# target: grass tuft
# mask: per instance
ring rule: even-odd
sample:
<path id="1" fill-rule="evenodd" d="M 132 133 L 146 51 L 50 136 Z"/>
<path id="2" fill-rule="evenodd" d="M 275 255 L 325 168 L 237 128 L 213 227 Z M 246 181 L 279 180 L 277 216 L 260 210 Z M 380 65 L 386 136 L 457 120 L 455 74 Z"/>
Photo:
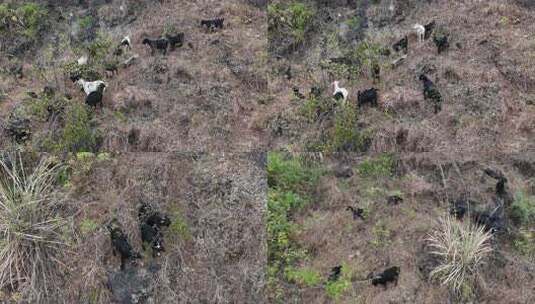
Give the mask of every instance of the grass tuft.
<path id="1" fill-rule="evenodd" d="M 60 262 L 67 245 L 64 236 L 67 219 L 60 216 L 58 212 L 62 209 L 63 203 L 60 195 L 54 189 L 54 184 L 57 179 L 57 175 L 62 166 L 50 158 L 42 160 L 31 172 L 27 172 L 20 154 L 13 156 L 7 156 L 0 159 L 0 290 L 10 289 L 21 293 L 24 299 L 33 303 L 41 302 L 54 291 L 55 281 L 64 265 Z"/>
<path id="2" fill-rule="evenodd" d="M 461 293 L 477 274 L 479 267 L 483 264 L 483 260 L 492 250 L 490 243 L 491 236 L 490 232 L 486 232 L 482 226 L 478 226 L 471 223 L 459 222 L 449 217 L 441 220 L 441 224 L 428 238 L 429 245 L 432 250 L 431 254 L 439 258 L 440 264 L 430 273 L 431 277 L 439 280 L 442 284 L 447 286 L 457 293 Z"/>

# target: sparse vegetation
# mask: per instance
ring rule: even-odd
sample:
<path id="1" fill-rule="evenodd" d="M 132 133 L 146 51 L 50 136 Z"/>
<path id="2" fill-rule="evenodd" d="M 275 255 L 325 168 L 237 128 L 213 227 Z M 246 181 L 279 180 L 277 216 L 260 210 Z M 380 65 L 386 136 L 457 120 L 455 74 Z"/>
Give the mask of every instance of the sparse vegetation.
<path id="1" fill-rule="evenodd" d="M 327 282 L 325 286 L 325 290 L 327 295 L 335 300 L 337 300 L 352 286 L 351 279 L 351 273 L 346 265 L 342 265 L 341 275 L 339 279 L 335 281 L 331 281 Z"/>
<path id="2" fill-rule="evenodd" d="M 484 227 L 475 225 L 469 222 L 459 222 L 449 217 L 441 220 L 440 226 L 427 238 L 431 249 L 430 253 L 440 259 L 440 263 L 430 274 L 432 278 L 436 278 L 444 285 L 446 285 L 459 294 L 470 294 L 464 290 L 470 286 L 475 276 L 478 274 L 479 268 L 483 263 L 485 258 L 492 250 L 490 243 L 491 236 L 490 232 L 485 232 Z"/>
<path id="3" fill-rule="evenodd" d="M 28 38 L 35 39 L 38 33 L 43 30 L 46 23 L 48 12 L 46 8 L 39 4 L 30 2 L 23 4 L 0 4 L 0 31 L 15 31 L 16 34 L 22 34 Z"/>
<path id="4" fill-rule="evenodd" d="M 294 48 L 300 45 L 304 42 L 307 32 L 311 27 L 314 15 L 315 14 L 313 8 L 304 3 L 298 2 L 293 2 L 288 4 L 274 3 L 268 5 L 268 35 L 270 36 L 275 40 L 277 36 L 288 34 L 294 39 L 293 48 Z"/>
<path id="5" fill-rule="evenodd" d="M 319 272 L 309 268 L 301 268 L 287 267 L 285 270 L 286 279 L 290 282 L 296 283 L 302 286 L 309 287 L 315 286 L 321 282 L 321 275 Z"/>
<path id="6" fill-rule="evenodd" d="M 304 207 L 309 203 L 308 192 L 317 182 L 322 171 L 318 168 L 303 164 L 298 158 L 290 158 L 281 153 L 268 153 L 268 160 L 268 210 L 267 225 L 268 235 L 268 282 L 275 298 L 282 296 L 277 291 L 280 279 L 305 280 L 309 283 L 314 280 L 314 276 L 308 272 L 295 272 L 294 263 L 306 256 L 306 252 L 298 246 L 292 239 L 298 227 L 291 221 L 291 215 Z M 297 277 L 305 274 L 308 278 Z"/>
<path id="7" fill-rule="evenodd" d="M 517 225 L 524 226 L 535 225 L 535 197 L 529 196 L 522 192 L 517 192 L 515 196 L 515 200 L 511 206 L 511 217 Z"/>
<path id="8" fill-rule="evenodd" d="M 187 223 L 182 214 L 179 210 L 176 210 L 172 212 L 171 220 L 171 224 L 169 228 L 169 231 L 177 235 L 182 239 L 185 240 L 189 240 L 191 239 L 191 235 L 188 224 Z"/>
<path id="9" fill-rule="evenodd" d="M 61 165 L 55 160 L 50 158 L 42 159 L 32 172 L 28 172 L 27 165 L 20 154 L 8 156 L 2 156 L 0 163 L 0 290 L 14 289 L 18 290 L 25 301 L 36 303 L 42 301 L 55 292 L 56 282 L 64 266 L 61 261 L 67 245 L 65 241 L 66 226 L 68 219 L 60 214 L 64 203 L 60 194 L 54 190 L 54 184 Z"/>
<path id="10" fill-rule="evenodd" d="M 92 115 L 89 109 L 86 105 L 74 102 L 69 105 L 66 112 L 66 121 L 59 142 L 52 147 L 52 151 L 69 151 L 73 152 L 82 151 L 92 151 L 96 150 L 98 139 L 98 134 L 93 129 L 91 123 Z"/>
<path id="11" fill-rule="evenodd" d="M 331 134 L 329 141 L 326 147 L 326 152 L 353 152 L 362 150 L 367 137 L 367 135 L 358 131 L 357 126 L 357 117 L 355 105 L 352 103 L 347 103 L 343 105 L 340 105 L 335 114 L 334 123 L 334 127 L 330 130 Z"/>
<path id="12" fill-rule="evenodd" d="M 375 178 L 380 177 L 387 177 L 393 174 L 395 164 L 393 156 L 390 154 L 383 154 L 381 156 L 363 161 L 357 168 L 359 174 L 363 177 L 371 177 Z"/>

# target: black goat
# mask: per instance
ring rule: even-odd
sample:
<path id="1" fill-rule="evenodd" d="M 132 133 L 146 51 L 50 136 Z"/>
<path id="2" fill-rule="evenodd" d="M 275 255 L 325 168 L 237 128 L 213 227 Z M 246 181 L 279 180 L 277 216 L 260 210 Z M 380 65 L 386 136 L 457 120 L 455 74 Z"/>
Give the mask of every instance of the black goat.
<path id="1" fill-rule="evenodd" d="M 436 23 L 437 22 L 433 21 L 425 25 L 424 26 L 425 30 L 424 39 L 426 40 L 430 38 L 433 31 L 436 25 Z"/>
<path id="2" fill-rule="evenodd" d="M 346 210 L 351 211 L 352 213 L 353 219 L 356 220 L 358 218 L 360 218 L 364 220 L 364 209 L 360 208 L 355 208 L 351 206 L 347 206 Z"/>
<path id="3" fill-rule="evenodd" d="M 358 106 L 360 107 L 367 103 L 368 103 L 372 106 L 376 106 L 378 105 L 377 100 L 378 102 L 378 90 L 374 88 L 373 88 L 362 91 L 358 91 Z"/>
<path id="4" fill-rule="evenodd" d="M 223 28 L 224 20 L 224 18 L 215 18 L 217 19 L 205 20 L 201 20 L 201 27 L 205 27 L 208 29 L 212 30 L 212 31 L 218 28 L 221 29 Z"/>
<path id="5" fill-rule="evenodd" d="M 405 54 L 408 52 L 408 37 L 406 36 L 397 42 L 392 46 L 393 48 L 396 52 L 400 52 L 402 49 Z"/>
<path id="6" fill-rule="evenodd" d="M 86 96 L 85 103 L 90 106 L 96 108 L 98 104 L 102 109 L 103 107 L 103 101 L 102 103 L 103 95 L 103 91 L 106 86 L 104 84 L 100 84 L 98 88 L 98 90 L 92 92 Z"/>
<path id="7" fill-rule="evenodd" d="M 441 111 L 442 103 L 442 97 L 436 86 L 426 75 L 422 74 L 419 78 L 423 83 L 424 87 L 424 97 L 426 100 L 429 99 L 434 102 L 434 113 L 436 114 Z"/>
<path id="8" fill-rule="evenodd" d="M 392 195 L 387 197 L 387 203 L 391 205 L 396 205 L 402 202 L 403 202 L 403 198 L 401 196 L 397 195 Z"/>
<path id="9" fill-rule="evenodd" d="M 158 50 L 162 52 L 165 56 L 167 54 L 167 50 L 169 46 L 169 40 L 165 38 L 152 39 L 146 38 L 142 41 L 143 46 L 144 45 L 148 45 L 151 49 L 151 54 L 154 54 L 155 51 Z"/>
<path id="10" fill-rule="evenodd" d="M 152 257 L 160 256 L 165 250 L 163 246 L 163 236 L 160 230 L 157 226 L 150 225 L 145 222 L 141 222 L 140 227 L 141 232 L 142 246 L 143 250 L 145 250 L 145 244 L 147 243 L 151 245 L 152 251 Z"/>
<path id="11" fill-rule="evenodd" d="M 505 222 L 505 216 L 503 204 L 499 200 L 496 205 L 492 208 L 480 211 L 476 211 L 472 213 L 473 221 L 480 225 L 484 227 L 486 231 L 490 231 L 492 233 L 496 233 L 502 231 L 506 227 Z"/>
<path id="12" fill-rule="evenodd" d="M 110 236 L 114 255 L 115 257 L 118 251 L 121 257 L 121 269 L 124 269 L 125 262 L 135 259 L 141 258 L 140 254 L 134 251 L 122 229 L 119 226 L 116 220 L 106 226 L 110 232 Z"/>
<path id="13" fill-rule="evenodd" d="M 491 177 L 497 180 L 496 188 L 495 189 L 496 194 L 499 199 L 503 200 L 506 205 L 510 205 L 513 201 L 514 200 L 512 196 L 506 188 L 507 179 L 501 171 L 488 168 L 484 170 L 484 172 Z"/>
<path id="14" fill-rule="evenodd" d="M 438 54 L 442 54 L 441 53 L 449 48 L 448 36 L 444 34 L 436 34 L 433 36 L 433 40 L 438 50 Z"/>
<path id="15" fill-rule="evenodd" d="M 314 86 L 310 89 L 310 96 L 315 98 L 319 98 L 321 96 L 322 92 L 321 88 Z"/>
<path id="16" fill-rule="evenodd" d="M 339 265 L 334 267 L 333 267 L 329 276 L 328 279 L 329 282 L 333 282 L 338 281 L 339 278 L 341 274 L 342 268 L 343 267 Z"/>
<path id="17" fill-rule="evenodd" d="M 372 278 L 372 284 L 375 286 L 379 285 L 383 285 L 385 289 L 387 288 L 387 284 L 390 282 L 395 282 L 396 286 L 398 281 L 400 272 L 400 267 L 396 266 L 388 268 L 381 273 L 377 275 Z"/>
<path id="18" fill-rule="evenodd" d="M 171 223 L 169 217 L 158 212 L 153 210 L 148 204 L 142 203 L 138 210 L 138 217 L 140 221 L 140 228 L 141 232 L 142 242 L 143 249 L 145 249 L 145 242 L 151 245 L 153 257 L 160 256 L 161 252 L 165 251 L 163 244 L 163 236 L 161 232 L 161 227 L 168 227 Z"/>
<path id="19" fill-rule="evenodd" d="M 171 52 L 172 51 L 177 47 L 179 48 L 183 46 L 185 40 L 185 36 L 184 33 L 178 33 L 178 34 L 173 36 L 173 35 L 166 34 L 165 39 L 166 37 L 169 42 Z"/>

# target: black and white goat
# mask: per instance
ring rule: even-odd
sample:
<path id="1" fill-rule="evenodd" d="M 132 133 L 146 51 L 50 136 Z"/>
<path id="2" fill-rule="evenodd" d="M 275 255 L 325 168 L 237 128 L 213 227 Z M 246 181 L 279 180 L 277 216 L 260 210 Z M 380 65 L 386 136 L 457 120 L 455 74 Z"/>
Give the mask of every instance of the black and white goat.
<path id="1" fill-rule="evenodd" d="M 201 27 L 205 27 L 205 28 L 213 31 L 217 29 L 223 29 L 224 22 L 224 18 L 215 18 L 217 19 L 201 20 Z"/>
<path id="2" fill-rule="evenodd" d="M 87 95 L 85 100 L 86 104 L 96 108 L 97 105 L 103 106 L 102 100 L 104 91 L 106 87 L 106 83 L 100 80 L 90 82 L 83 79 L 76 80 L 76 82 Z"/>
<path id="3" fill-rule="evenodd" d="M 163 245 L 163 235 L 161 231 L 162 227 L 168 227 L 171 223 L 169 217 L 158 212 L 154 210 L 146 203 L 142 203 L 138 210 L 138 217 L 140 221 L 140 227 L 142 242 L 143 249 L 145 249 L 145 244 L 149 243 L 152 249 L 152 253 L 153 257 L 160 256 L 162 252 L 166 251 Z"/>

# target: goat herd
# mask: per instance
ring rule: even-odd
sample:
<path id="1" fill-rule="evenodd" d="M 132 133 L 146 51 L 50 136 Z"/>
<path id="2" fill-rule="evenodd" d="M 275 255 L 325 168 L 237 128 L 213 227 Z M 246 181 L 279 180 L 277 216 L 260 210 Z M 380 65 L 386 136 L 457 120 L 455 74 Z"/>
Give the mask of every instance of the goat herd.
<path id="1" fill-rule="evenodd" d="M 423 85 L 423 92 L 425 100 L 429 100 L 433 102 L 434 106 L 434 113 L 436 114 L 442 110 L 442 96 L 437 87 L 429 77 L 422 73 L 419 78 Z M 368 104 L 373 107 L 378 107 L 379 90 L 374 87 L 357 92 L 357 105 L 360 107 Z M 425 25 L 415 24 L 413 28 L 417 37 L 418 43 L 422 43 L 431 37 L 436 26 L 436 22 L 433 21 Z M 408 35 L 405 35 L 404 37 L 392 45 L 392 49 L 397 53 L 402 52 L 405 54 L 392 62 L 392 68 L 397 67 L 400 63 L 406 59 L 408 53 L 409 41 Z M 340 81 L 334 81 L 331 85 L 334 89 L 332 96 L 337 102 L 341 100 L 344 104 L 349 97 L 349 92 L 346 88 L 340 87 Z M 433 40 L 438 50 L 438 54 L 440 54 L 449 48 L 448 35 L 442 32 L 438 33 L 433 34 Z M 376 61 L 371 64 L 371 72 L 374 82 L 380 81 L 381 67 Z M 297 87 L 293 87 L 293 91 L 295 96 L 300 99 L 307 98 L 301 93 Z M 319 88 L 313 86 L 310 95 L 314 97 L 319 97 Z M 392 53 L 388 48 L 381 52 L 388 56 Z M 339 57 L 330 60 L 334 62 L 340 61 Z M 318 116 L 320 115 L 318 108 Z"/>
<path id="2" fill-rule="evenodd" d="M 90 106 L 95 108 L 98 106 L 103 107 L 102 98 L 107 85 L 103 80 L 87 81 L 81 78 L 80 74 L 70 75 L 71 81 L 79 86 L 81 90 L 85 92 L 86 96 L 85 103 Z M 166 34 L 161 37 L 153 39 L 149 38 L 144 38 L 141 44 L 149 46 L 152 56 L 157 50 L 165 55 L 168 51 L 172 51 L 183 46 L 185 39 L 185 33 L 179 33 L 174 35 L 170 34 Z M 213 32 L 218 29 L 223 29 L 224 18 L 218 18 L 209 20 L 201 20 L 201 27 Z M 127 50 L 131 49 L 132 43 L 130 37 L 126 35 L 115 48 L 113 52 L 113 56 L 121 56 Z M 89 63 L 89 56 L 85 55 L 77 59 L 77 63 L 80 67 Z M 109 65 L 105 67 L 107 73 L 115 74 L 119 71 L 116 65 Z M 122 66 L 127 67 L 137 58 L 136 54 L 122 63 Z M 188 43 L 189 48 L 193 48 L 192 44 Z"/>
<path id="3" fill-rule="evenodd" d="M 502 232 L 505 228 L 505 206 L 510 205 L 513 201 L 513 197 L 506 187 L 507 179 L 501 171 L 491 168 L 487 168 L 482 171 L 490 177 L 497 180 L 495 191 L 495 196 L 491 203 L 481 209 L 474 208 L 478 203 L 463 196 L 451 201 L 450 206 L 449 213 L 459 220 L 463 220 L 466 214 L 469 214 L 473 222 L 483 227 L 487 231 L 494 233 Z M 371 281 L 374 286 L 381 285 L 386 289 L 389 282 L 397 283 L 400 272 L 400 266 L 393 266 L 378 274 L 370 273 L 365 281 Z M 365 210 L 359 207 L 347 206 L 346 210 L 351 212 L 353 220 L 365 220 Z M 331 269 L 331 273 L 328 280 L 335 281 L 340 277 L 342 267 L 339 264 Z M 396 205 L 403 202 L 403 198 L 397 195 L 393 195 L 386 198 L 387 205 Z"/>
<path id="4" fill-rule="evenodd" d="M 155 257 L 160 256 L 165 250 L 163 246 L 163 240 L 162 227 L 167 227 L 172 223 L 168 216 L 159 212 L 154 210 L 151 206 L 143 202 L 142 202 L 138 210 L 139 225 L 142 243 L 142 247 L 145 251 L 145 245 L 149 244 L 152 250 L 152 256 Z M 141 259 L 141 255 L 133 249 L 121 227 L 117 219 L 114 219 L 106 226 L 110 233 L 111 240 L 114 256 L 118 253 L 120 254 L 121 262 L 121 269 L 124 269 L 126 261 L 127 263 L 135 259 Z"/>

